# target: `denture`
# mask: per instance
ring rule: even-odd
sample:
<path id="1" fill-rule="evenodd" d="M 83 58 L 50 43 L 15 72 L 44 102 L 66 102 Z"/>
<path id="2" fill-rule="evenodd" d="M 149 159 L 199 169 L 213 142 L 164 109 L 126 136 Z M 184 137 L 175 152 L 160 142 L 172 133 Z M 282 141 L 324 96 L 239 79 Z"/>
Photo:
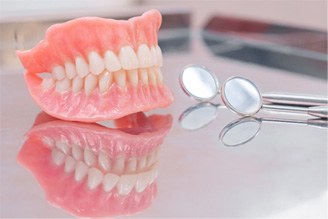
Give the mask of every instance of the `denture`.
<path id="1" fill-rule="evenodd" d="M 85 17 L 54 25 L 49 28 L 44 39 L 35 47 L 26 51 L 17 51 L 18 56 L 26 70 L 24 75 L 31 96 L 43 110 L 54 117 L 66 120 L 90 122 L 119 118 L 132 113 L 149 110 L 170 105 L 173 99 L 170 89 L 164 84 L 161 69 L 163 62 L 162 53 L 157 41 L 157 34 L 161 24 L 161 14 L 156 10 L 150 10 L 139 17 L 135 17 L 128 20 L 117 20 L 94 17 Z"/>
<path id="2" fill-rule="evenodd" d="M 159 148 L 172 125 L 172 117 L 168 115 L 152 115 L 147 117 L 142 113 L 138 113 L 127 116 L 114 121 L 118 128 L 109 128 L 96 124 L 87 124 L 57 120 L 42 112 L 32 128 L 27 134 L 26 140 L 17 157 L 19 163 L 32 172 L 43 189 L 50 204 L 61 208 L 74 215 L 81 217 L 106 217 L 123 216 L 135 214 L 149 207 L 153 202 L 157 193 L 157 187 L 156 180 L 158 172 L 158 164 Z M 39 118 L 43 117 L 41 122 Z"/>

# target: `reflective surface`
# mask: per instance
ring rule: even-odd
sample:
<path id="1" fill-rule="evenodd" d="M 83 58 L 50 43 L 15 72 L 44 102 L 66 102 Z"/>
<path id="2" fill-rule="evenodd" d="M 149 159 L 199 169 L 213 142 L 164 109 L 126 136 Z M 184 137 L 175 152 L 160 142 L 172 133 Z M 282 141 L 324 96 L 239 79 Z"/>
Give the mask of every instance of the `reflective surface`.
<path id="1" fill-rule="evenodd" d="M 262 92 L 275 91 L 326 95 L 327 81 L 310 76 L 228 59 L 213 55 L 211 48 L 204 44 L 200 36 L 194 31 L 191 35 L 187 28 L 182 31 L 173 30 L 168 34 L 163 30 L 160 35 L 160 43 L 164 52 L 164 64 L 163 69 L 164 79 L 173 91 L 175 98 L 173 105 L 166 109 L 160 109 L 145 113 L 148 117 L 154 114 L 164 115 L 169 114 L 173 117 L 172 127 L 160 146 L 158 175 L 156 179 L 157 192 L 150 204 L 133 216 L 140 218 L 173 217 L 206 217 L 227 218 L 258 217 L 262 218 L 287 217 L 302 218 L 327 217 L 326 209 L 327 203 L 327 130 L 305 125 L 295 125 L 270 123 L 262 124 L 260 133 L 249 142 L 240 147 L 227 147 L 219 140 L 219 133 L 227 125 L 239 117 L 226 109 L 218 109 L 216 118 L 202 128 L 195 131 L 186 130 L 181 127 L 178 120 L 181 114 L 196 102 L 186 96 L 181 89 L 178 80 L 179 75 L 185 66 L 192 63 L 202 64 L 215 72 L 216 76 L 223 79 L 236 75 L 240 75 L 253 81 Z M 21 147 L 26 140 L 25 134 L 33 126 L 35 118 L 41 112 L 29 95 L 22 75 L 23 69 L 17 64 L 1 71 L 1 155 L 0 159 L 1 189 L 1 217 L 60 218 L 72 217 L 72 214 L 50 201 L 39 181 L 30 171 L 17 162 L 17 157 L 27 147 Z M 273 113 L 271 117 L 303 119 L 309 119 L 308 117 Z M 40 157 L 30 156 L 32 162 L 38 163 Z M 70 186 L 60 185 L 66 190 L 65 194 L 70 194 Z M 33 144 L 30 149 L 43 148 Z M 179 45 L 176 49 L 166 45 Z M 83 200 L 88 197 L 81 193 Z M 45 159 L 45 165 L 49 160 Z M 260 111 L 258 117 L 262 116 Z"/>

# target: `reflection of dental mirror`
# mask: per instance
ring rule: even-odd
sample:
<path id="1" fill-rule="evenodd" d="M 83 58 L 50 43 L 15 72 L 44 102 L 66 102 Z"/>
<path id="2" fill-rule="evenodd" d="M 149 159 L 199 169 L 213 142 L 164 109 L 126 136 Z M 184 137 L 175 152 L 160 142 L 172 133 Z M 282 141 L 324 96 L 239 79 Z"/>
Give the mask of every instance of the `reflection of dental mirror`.
<path id="1" fill-rule="evenodd" d="M 289 124 L 307 125 L 319 128 L 328 128 L 328 124 L 327 120 L 316 119 L 304 120 L 281 119 L 271 118 L 261 118 L 247 117 L 243 117 L 232 122 L 225 126 L 220 133 L 219 137 L 222 143 L 226 146 L 237 146 L 245 144 L 255 138 L 259 132 L 262 124 L 262 122 L 280 123 Z"/>
<path id="2" fill-rule="evenodd" d="M 182 127 L 183 128 L 189 130 L 196 130 L 202 128 L 207 125 L 217 117 L 217 110 L 220 106 L 221 105 L 216 105 L 209 103 L 203 102 L 191 107 L 190 107 L 182 113 L 179 119 L 179 122 Z"/>

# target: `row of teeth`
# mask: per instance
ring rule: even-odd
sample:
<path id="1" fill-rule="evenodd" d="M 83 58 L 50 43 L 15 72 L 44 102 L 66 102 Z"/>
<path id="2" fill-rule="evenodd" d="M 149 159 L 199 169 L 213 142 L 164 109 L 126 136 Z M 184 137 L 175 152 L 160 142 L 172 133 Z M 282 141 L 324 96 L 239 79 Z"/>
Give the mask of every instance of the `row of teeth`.
<path id="1" fill-rule="evenodd" d="M 122 157 L 118 159 L 114 162 L 113 170 L 118 170 L 118 172 L 125 172 L 124 174 L 120 174 L 113 172 L 103 172 L 104 166 L 102 165 L 106 165 L 110 162 L 101 160 L 103 155 L 99 155 L 100 160 L 99 165 L 100 166 L 90 165 L 90 157 L 85 160 L 76 160 L 73 156 L 67 155 L 60 150 L 56 147 L 52 147 L 52 158 L 55 165 L 60 166 L 64 165 L 64 171 L 67 173 L 74 173 L 74 179 L 78 182 L 82 182 L 86 178 L 88 188 L 91 190 L 97 189 L 100 185 L 105 192 L 109 192 L 116 188 L 117 192 L 121 195 L 128 195 L 135 187 L 135 191 L 139 193 L 143 192 L 149 185 L 153 183 L 157 176 L 157 166 L 156 161 L 152 161 L 150 166 L 146 168 L 140 168 L 138 169 L 148 170 L 141 172 L 136 172 L 137 163 L 135 158 L 125 161 Z M 124 171 L 124 163 L 128 164 L 134 163 L 135 168 L 128 166 L 126 171 Z M 86 156 L 90 156 L 92 152 L 88 152 Z"/>
<path id="2" fill-rule="evenodd" d="M 43 89 L 50 89 L 55 86 L 56 90 L 60 92 L 64 92 L 71 89 L 75 93 L 79 92 L 83 89 L 87 95 L 93 92 L 97 87 L 101 93 L 105 93 L 110 88 L 113 83 L 116 83 L 119 87 L 124 88 L 129 84 L 136 88 L 140 82 L 142 85 L 160 85 L 163 81 L 163 77 L 161 71 L 157 66 L 152 68 L 148 68 L 129 70 L 121 70 L 113 72 L 110 72 L 106 70 L 97 76 L 89 73 L 86 77 L 82 78 L 78 75 L 71 79 L 65 77 L 62 79 L 57 81 L 53 78 L 43 78 L 42 85 Z"/>

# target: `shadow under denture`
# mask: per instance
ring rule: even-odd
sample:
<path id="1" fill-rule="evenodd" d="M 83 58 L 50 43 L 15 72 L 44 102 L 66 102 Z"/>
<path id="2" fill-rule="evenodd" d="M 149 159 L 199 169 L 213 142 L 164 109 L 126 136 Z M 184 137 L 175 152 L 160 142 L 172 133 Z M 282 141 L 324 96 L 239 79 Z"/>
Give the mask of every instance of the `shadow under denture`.
<path id="1" fill-rule="evenodd" d="M 135 214 L 150 206 L 156 197 L 157 189 L 156 181 L 158 168 L 159 147 L 171 127 L 172 119 L 170 115 L 163 116 L 157 115 L 147 116 L 140 112 L 120 119 L 115 122 L 119 128 L 115 129 L 109 128 L 96 124 L 89 124 L 77 123 L 55 120 L 49 116 L 49 122 L 43 112 L 36 120 L 35 124 L 27 134 L 27 138 L 17 157 L 19 163 L 31 171 L 45 192 L 48 201 L 53 205 L 58 206 L 77 216 L 98 217 L 108 217 Z"/>

